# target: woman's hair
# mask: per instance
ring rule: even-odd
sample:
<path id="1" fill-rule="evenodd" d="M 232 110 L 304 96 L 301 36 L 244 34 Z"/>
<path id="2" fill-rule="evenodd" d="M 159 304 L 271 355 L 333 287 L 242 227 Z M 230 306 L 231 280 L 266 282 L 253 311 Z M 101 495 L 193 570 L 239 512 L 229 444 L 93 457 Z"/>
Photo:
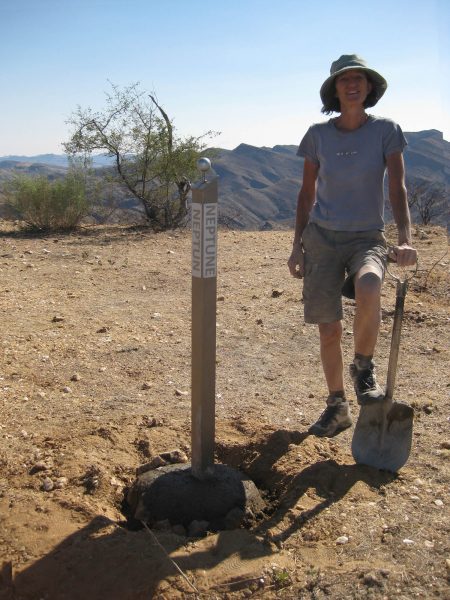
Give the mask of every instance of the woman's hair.
<path id="1" fill-rule="evenodd" d="M 322 107 L 321 112 L 328 115 L 334 112 L 341 112 L 339 100 L 336 95 L 335 83 L 333 82 L 332 93 L 330 94 L 329 99 Z M 377 96 L 377 89 L 370 77 L 365 73 L 366 78 L 371 84 L 372 88 L 370 92 L 367 96 L 363 104 L 364 108 L 367 108 L 375 105 L 378 99 Z"/>

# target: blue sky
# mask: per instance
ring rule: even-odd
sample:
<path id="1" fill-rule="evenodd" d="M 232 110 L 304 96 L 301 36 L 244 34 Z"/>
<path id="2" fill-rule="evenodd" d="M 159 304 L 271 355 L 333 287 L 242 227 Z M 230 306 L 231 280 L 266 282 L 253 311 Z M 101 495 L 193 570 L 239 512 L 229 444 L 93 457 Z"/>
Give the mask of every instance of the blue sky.
<path id="1" fill-rule="evenodd" d="M 209 129 L 221 131 L 213 145 L 232 149 L 242 142 L 256 145 L 297 144 L 310 123 L 322 120 L 319 88 L 329 71 L 330 63 L 342 53 L 359 53 L 388 80 L 389 86 L 385 96 L 371 112 L 397 120 L 405 131 L 439 128 L 449 140 L 450 126 L 442 101 L 449 97 L 449 28 L 450 0 L 380 0 L 363 3 L 350 0 L 323 0 L 315 3 L 303 0 L 106 0 L 0 0 L 0 68 L 2 87 L 0 98 L 0 155 L 62 152 L 61 143 L 69 138 L 69 129 L 65 122 L 77 106 L 102 108 L 109 80 L 121 86 L 140 81 L 142 88 L 155 92 L 181 134 L 199 135 Z"/>

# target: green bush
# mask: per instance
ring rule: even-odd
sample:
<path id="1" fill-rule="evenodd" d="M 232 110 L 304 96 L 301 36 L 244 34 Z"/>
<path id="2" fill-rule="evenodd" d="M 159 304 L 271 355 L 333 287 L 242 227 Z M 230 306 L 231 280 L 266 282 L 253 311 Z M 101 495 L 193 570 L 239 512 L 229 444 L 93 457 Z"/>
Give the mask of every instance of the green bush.
<path id="1" fill-rule="evenodd" d="M 35 177 L 25 176 L 17 176 L 10 183 L 6 192 L 9 206 L 15 213 L 17 218 L 25 222 L 28 227 L 42 231 L 65 230 L 70 230 L 76 227 L 88 211 L 89 205 L 86 195 L 86 187 L 83 178 L 77 173 L 70 173 L 63 178 L 54 180 L 50 180 L 44 176 Z"/>

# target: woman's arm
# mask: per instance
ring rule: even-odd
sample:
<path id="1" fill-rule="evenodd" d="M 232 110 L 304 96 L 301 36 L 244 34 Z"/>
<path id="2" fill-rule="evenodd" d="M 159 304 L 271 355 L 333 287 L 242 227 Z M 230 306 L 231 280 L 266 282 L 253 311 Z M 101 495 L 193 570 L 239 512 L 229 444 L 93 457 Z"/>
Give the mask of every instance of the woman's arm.
<path id="1" fill-rule="evenodd" d="M 307 159 L 305 159 L 303 173 L 303 180 L 301 188 L 298 195 L 294 239 L 292 252 L 288 261 L 288 265 L 291 275 L 295 277 L 303 277 L 303 255 L 301 241 L 303 232 L 308 222 L 310 213 L 315 200 L 316 187 L 316 183 L 319 167 Z"/>
<path id="2" fill-rule="evenodd" d="M 394 247 L 394 253 L 399 266 L 410 266 L 415 264 L 417 260 L 417 252 L 412 246 L 410 215 L 407 199 L 407 192 L 405 182 L 405 172 L 402 152 L 394 152 L 386 158 L 389 181 L 389 197 L 395 222 L 398 230 L 398 246 Z"/>
<path id="3" fill-rule="evenodd" d="M 316 183 L 319 167 L 305 158 L 303 172 L 303 180 L 301 188 L 298 195 L 296 217 L 294 240 L 294 245 L 300 243 L 303 231 L 307 224 L 309 219 L 309 215 L 315 200 L 316 187 Z"/>

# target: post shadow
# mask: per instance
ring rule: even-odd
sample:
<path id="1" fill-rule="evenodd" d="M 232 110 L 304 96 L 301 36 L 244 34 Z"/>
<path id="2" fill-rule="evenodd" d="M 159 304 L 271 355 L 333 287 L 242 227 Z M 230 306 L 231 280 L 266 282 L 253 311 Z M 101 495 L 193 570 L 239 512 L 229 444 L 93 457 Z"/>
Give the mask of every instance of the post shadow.
<path id="1" fill-rule="evenodd" d="M 13 594 L 3 600 L 35 600 L 41 598 L 48 600 L 132 600 L 151 599 L 160 582 L 170 576 L 176 575 L 177 571 L 145 529 L 131 531 L 99 515 L 82 529 L 69 536 L 50 552 L 16 575 L 12 583 Z M 261 542 L 261 537 L 269 530 L 282 523 L 288 511 L 296 505 L 308 489 L 313 488 L 323 500 L 310 510 L 304 511 L 272 541 L 285 541 L 311 519 L 344 497 L 359 480 L 377 488 L 394 480 L 396 475 L 360 465 L 341 465 L 330 459 L 314 463 L 290 478 L 286 476 L 283 481 L 283 493 L 273 514 L 251 530 L 232 530 L 219 532 L 213 549 L 204 549 L 176 559 L 177 564 L 189 575 L 190 569 L 212 569 L 230 556 L 237 554 L 242 561 L 272 556 L 272 545 Z M 261 474 L 285 454 L 291 444 L 301 445 L 309 434 L 279 430 L 272 433 L 268 439 L 258 441 L 254 448 L 258 455 L 251 465 L 251 471 Z M 186 544 L 186 538 L 159 531 L 158 538 L 169 555 Z M 272 481 L 274 490 L 281 480 L 275 476 Z"/>
<path id="2" fill-rule="evenodd" d="M 16 575 L 9 589 L 10 595 L 4 596 L 0 593 L 2 600 L 115 600 L 151 600 L 160 582 L 171 576 L 178 575 L 177 570 L 145 529 L 132 532 L 117 526 L 111 531 L 114 522 L 99 515 L 82 529 L 69 536 L 46 555 Z M 239 536 L 232 530 L 220 532 L 213 551 L 208 550 L 177 558 L 176 563 L 185 571 L 192 569 L 211 569 L 229 556 L 240 554 L 243 560 L 272 555 L 270 548 L 258 541 L 251 532 L 241 531 Z M 186 539 L 168 532 L 157 532 L 158 539 L 169 555 L 186 544 Z"/>

